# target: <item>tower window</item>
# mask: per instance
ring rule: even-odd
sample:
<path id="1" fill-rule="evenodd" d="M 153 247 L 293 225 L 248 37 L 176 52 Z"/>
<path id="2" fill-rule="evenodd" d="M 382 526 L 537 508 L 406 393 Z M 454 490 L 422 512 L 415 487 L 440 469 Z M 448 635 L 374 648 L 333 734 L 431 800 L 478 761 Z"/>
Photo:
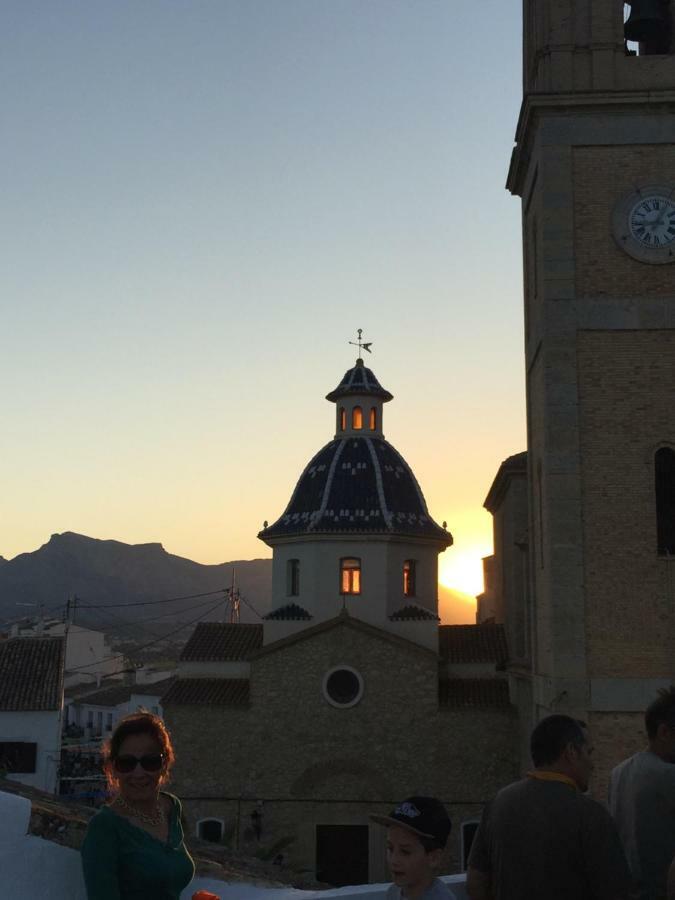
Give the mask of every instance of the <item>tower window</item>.
<path id="1" fill-rule="evenodd" d="M 361 560 L 358 558 L 342 558 L 340 562 L 340 594 L 361 594 Z"/>
<path id="2" fill-rule="evenodd" d="M 369 426 L 371 431 L 377 430 L 377 408 L 371 406 L 369 416 Z"/>
<path id="3" fill-rule="evenodd" d="M 343 406 L 340 410 L 340 430 L 345 432 L 347 425 L 347 418 L 346 411 Z"/>
<path id="4" fill-rule="evenodd" d="M 416 560 L 405 560 L 403 567 L 403 592 L 405 597 L 412 597 L 416 596 Z"/>
<path id="5" fill-rule="evenodd" d="M 659 555 L 675 555 L 675 449 L 664 447 L 658 450 L 655 455 L 655 483 L 657 530 L 657 547 Z"/>
<path id="6" fill-rule="evenodd" d="M 299 596 L 300 590 L 300 561 L 297 559 L 289 559 L 287 562 L 287 588 L 286 590 L 287 596 Z"/>
<path id="7" fill-rule="evenodd" d="M 355 430 L 361 430 L 363 427 L 363 414 L 361 406 L 355 406 L 352 411 L 352 428 Z"/>

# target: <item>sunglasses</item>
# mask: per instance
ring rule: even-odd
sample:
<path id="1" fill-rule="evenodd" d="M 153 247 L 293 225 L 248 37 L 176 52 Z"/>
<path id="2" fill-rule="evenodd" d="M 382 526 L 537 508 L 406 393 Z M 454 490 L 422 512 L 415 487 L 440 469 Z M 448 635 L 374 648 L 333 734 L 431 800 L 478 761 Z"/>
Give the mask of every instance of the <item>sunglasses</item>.
<path id="1" fill-rule="evenodd" d="M 147 754 L 140 757 L 128 754 L 115 757 L 113 764 L 116 771 L 120 773 L 131 773 L 139 763 L 143 769 L 148 772 L 155 772 L 161 770 L 164 760 L 164 755 L 160 753 L 156 754 Z"/>

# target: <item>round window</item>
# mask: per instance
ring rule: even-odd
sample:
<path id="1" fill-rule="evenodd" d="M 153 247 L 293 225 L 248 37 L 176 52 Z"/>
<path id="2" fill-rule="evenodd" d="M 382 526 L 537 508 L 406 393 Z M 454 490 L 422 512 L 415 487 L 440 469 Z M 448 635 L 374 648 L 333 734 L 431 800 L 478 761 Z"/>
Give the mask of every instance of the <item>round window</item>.
<path id="1" fill-rule="evenodd" d="M 363 679 L 357 671 L 350 667 L 341 666 L 333 669 L 326 673 L 323 683 L 323 690 L 325 698 L 334 706 L 344 708 L 353 706 L 359 702 L 363 693 Z"/>

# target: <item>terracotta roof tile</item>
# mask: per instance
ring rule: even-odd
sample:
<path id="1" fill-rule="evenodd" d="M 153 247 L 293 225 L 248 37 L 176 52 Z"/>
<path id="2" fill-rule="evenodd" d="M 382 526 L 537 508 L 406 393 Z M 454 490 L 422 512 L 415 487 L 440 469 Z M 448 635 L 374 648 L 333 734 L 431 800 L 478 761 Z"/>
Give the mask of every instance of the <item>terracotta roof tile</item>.
<path id="1" fill-rule="evenodd" d="M 260 648 L 263 642 L 263 626 L 260 624 L 199 622 L 192 635 L 186 644 L 180 656 L 181 661 L 232 661 L 248 659 L 251 653 Z"/>
<path id="2" fill-rule="evenodd" d="M 431 620 L 438 621 L 439 617 L 422 607 L 416 606 L 409 604 L 399 610 L 388 618 L 392 621 L 427 621 Z"/>
<path id="3" fill-rule="evenodd" d="M 181 679 L 177 680 L 162 699 L 163 706 L 176 705 L 240 706 L 247 706 L 249 699 L 249 680 L 242 679 L 202 678 L 204 679 Z"/>
<path id="4" fill-rule="evenodd" d="M 61 709 L 63 694 L 64 642 L 63 637 L 15 638 L 0 642 L 0 711 L 39 711 L 56 710 Z"/>
<path id="5" fill-rule="evenodd" d="M 472 679 L 440 679 L 439 684 L 439 706 L 446 708 L 471 708 L 500 707 L 505 708 L 510 706 L 508 687 L 508 681 L 504 678 L 476 678 Z"/>
<path id="6" fill-rule="evenodd" d="M 508 657 L 508 652 L 504 627 L 500 624 L 482 624 L 478 625 L 440 625 L 439 630 L 439 651 L 441 658 L 451 663 L 473 663 L 492 662 L 496 664 L 504 662 Z"/>
<path id="7" fill-rule="evenodd" d="M 113 707 L 130 700 L 132 694 L 163 697 L 175 680 L 175 676 L 157 682 L 144 684 L 117 684 L 79 697 L 70 701 L 86 705 L 108 706 Z"/>

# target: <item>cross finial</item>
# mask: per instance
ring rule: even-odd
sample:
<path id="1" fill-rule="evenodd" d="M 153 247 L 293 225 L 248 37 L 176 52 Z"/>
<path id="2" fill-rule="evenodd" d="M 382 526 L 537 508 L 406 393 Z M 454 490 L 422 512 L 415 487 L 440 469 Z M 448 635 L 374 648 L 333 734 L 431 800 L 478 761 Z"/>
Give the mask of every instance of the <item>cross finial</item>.
<path id="1" fill-rule="evenodd" d="M 363 329 L 357 329 L 358 337 L 357 342 L 348 341 L 348 344 L 359 347 L 359 359 L 361 359 L 362 349 L 369 353 L 371 353 L 371 347 L 373 342 L 363 342 L 361 338 L 362 338 Z"/>

